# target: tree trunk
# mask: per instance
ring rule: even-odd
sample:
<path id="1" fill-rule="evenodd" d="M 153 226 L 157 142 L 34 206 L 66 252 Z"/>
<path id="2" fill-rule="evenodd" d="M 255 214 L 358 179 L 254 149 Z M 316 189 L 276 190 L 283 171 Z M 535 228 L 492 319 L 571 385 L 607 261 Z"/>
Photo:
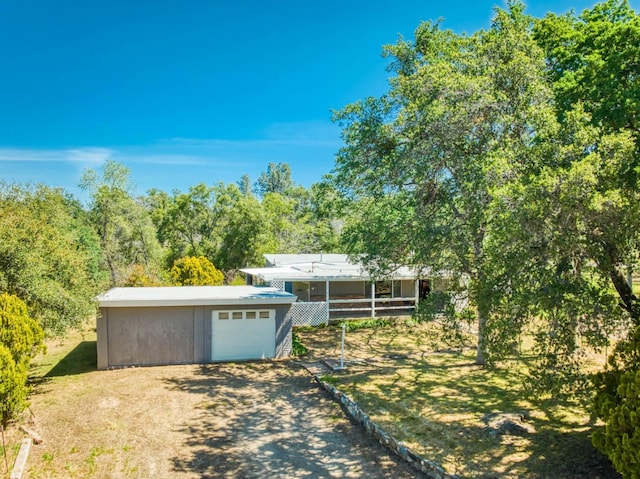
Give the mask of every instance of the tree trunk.
<path id="1" fill-rule="evenodd" d="M 476 309 L 476 315 L 478 328 L 477 335 L 477 348 L 475 364 L 483 366 L 486 364 L 486 360 L 485 353 L 486 349 L 485 344 L 485 332 L 487 319 L 489 315 L 486 299 L 484 298 L 486 285 L 486 277 L 482 268 L 484 255 L 483 250 L 484 234 L 485 228 L 483 226 L 477 231 L 473 247 L 474 253 L 474 266 L 475 274 L 472 274 L 471 287 L 471 298 Z"/>
<path id="2" fill-rule="evenodd" d="M 620 298 L 623 307 L 630 315 L 635 325 L 640 325 L 640 305 L 637 298 L 633 293 L 632 287 L 628 281 L 625 273 L 619 268 L 612 266 L 609 272 L 609 276 Z"/>
<path id="3" fill-rule="evenodd" d="M 486 316 L 478 310 L 477 317 L 478 324 L 477 341 L 477 350 L 475 364 L 483 366 L 486 364 L 486 360 L 484 352 L 484 334 L 486 323 Z"/>

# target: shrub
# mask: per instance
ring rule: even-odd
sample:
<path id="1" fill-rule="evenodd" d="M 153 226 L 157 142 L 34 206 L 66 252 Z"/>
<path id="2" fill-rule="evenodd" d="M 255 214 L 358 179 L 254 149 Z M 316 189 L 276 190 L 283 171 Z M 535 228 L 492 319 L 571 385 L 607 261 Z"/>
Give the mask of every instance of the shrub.
<path id="1" fill-rule="evenodd" d="M 292 356 L 303 356 L 307 354 L 308 350 L 305 345 L 301 342 L 300 337 L 296 333 L 292 333 Z"/>
<path id="2" fill-rule="evenodd" d="M 600 401 L 598 414 L 606 421 L 606 427 L 604 433 L 599 431 L 594 433 L 593 440 L 595 446 L 609 457 L 617 470 L 626 478 L 640 478 L 640 371 L 628 371 L 621 374 L 613 381 L 611 375 L 609 387 L 617 384 L 614 394 L 609 395 L 608 400 Z"/>
<path id="3" fill-rule="evenodd" d="M 27 313 L 27 308 L 24 302 L 15 296 L 4 293 L 0 295 L 0 408 L 1 420 L 3 427 L 26 407 L 26 399 L 28 391 L 26 384 L 30 360 L 41 350 L 44 336 L 42 329 Z"/>
<path id="4" fill-rule="evenodd" d="M 602 452 L 608 456 L 617 470 L 626 478 L 640 478 L 640 327 L 636 327 L 629 335 L 627 339 L 618 343 L 613 353 L 609 359 L 610 370 L 597 374 L 594 379 L 596 390 L 594 401 L 594 413 L 605 422 L 605 431 L 595 431 L 593 438 L 593 444 Z"/>
<path id="5" fill-rule="evenodd" d="M 165 283 L 155 274 L 147 271 L 143 265 L 137 264 L 132 267 L 128 276 L 123 285 L 127 287 L 142 287 L 161 286 Z"/>
<path id="6" fill-rule="evenodd" d="M 0 343 L 0 421 L 4 429 L 10 420 L 25 409 L 28 390 L 26 385 L 27 377 L 27 370 L 17 366 L 8 348 Z"/>
<path id="7" fill-rule="evenodd" d="M 394 323 L 391 319 L 387 318 L 369 318 L 371 319 L 353 320 L 348 320 L 340 323 L 340 326 L 345 325 L 347 332 L 351 332 L 356 331 L 360 329 L 369 329 L 384 328 L 393 325 Z"/>
<path id="8" fill-rule="evenodd" d="M 224 275 L 203 255 L 198 257 L 185 257 L 175 261 L 170 273 L 173 284 L 180 286 L 220 285 L 222 285 L 224 280 Z"/>

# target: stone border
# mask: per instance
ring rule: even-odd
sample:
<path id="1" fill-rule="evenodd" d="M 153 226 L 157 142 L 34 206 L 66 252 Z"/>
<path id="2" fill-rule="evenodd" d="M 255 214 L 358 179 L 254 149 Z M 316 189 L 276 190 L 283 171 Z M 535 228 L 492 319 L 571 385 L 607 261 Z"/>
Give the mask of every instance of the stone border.
<path id="1" fill-rule="evenodd" d="M 318 374 L 309 371 L 322 388 L 326 390 L 336 402 L 338 402 L 349 417 L 364 427 L 365 431 L 383 445 L 408 463 L 415 469 L 425 474 L 430 478 L 435 479 L 460 479 L 459 476 L 446 473 L 441 465 L 436 462 L 425 459 L 414 452 L 405 445 L 387 433 L 378 425 L 370 420 L 369 416 L 347 395 L 340 391 L 334 386 L 322 380 Z"/>

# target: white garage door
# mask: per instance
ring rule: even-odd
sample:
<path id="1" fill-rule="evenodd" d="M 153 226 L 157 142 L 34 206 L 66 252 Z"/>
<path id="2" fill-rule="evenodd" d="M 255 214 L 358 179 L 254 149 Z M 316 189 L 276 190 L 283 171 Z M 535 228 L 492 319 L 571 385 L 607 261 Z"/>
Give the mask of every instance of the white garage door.
<path id="1" fill-rule="evenodd" d="M 212 311 L 212 361 L 271 358 L 275 356 L 275 310 L 255 310 L 235 311 Z"/>

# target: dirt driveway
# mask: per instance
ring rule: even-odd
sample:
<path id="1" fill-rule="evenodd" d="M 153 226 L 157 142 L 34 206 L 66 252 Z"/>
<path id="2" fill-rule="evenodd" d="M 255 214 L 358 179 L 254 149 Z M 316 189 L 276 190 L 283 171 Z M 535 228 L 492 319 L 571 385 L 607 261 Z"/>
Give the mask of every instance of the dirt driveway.
<path id="1" fill-rule="evenodd" d="M 363 433 L 360 427 L 349 422 L 340 408 L 316 384 L 306 371 L 292 361 L 244 363 L 121 369 L 110 371 L 90 371 L 51 377 L 37 388 L 32 400 L 33 426 L 45 439 L 45 443 L 33 447 L 26 477 L 33 478 L 312 478 L 424 478 Z"/>
<path id="2" fill-rule="evenodd" d="M 197 470 L 205 477 L 313 477 L 360 478 L 417 477 L 416 473 L 391 456 L 376 443 L 362 433 L 360 428 L 348 422 L 340 408 L 324 394 L 299 366 L 281 363 L 268 366 L 256 364 L 237 366 L 208 366 L 202 368 L 202 378 L 187 382 L 177 381 L 176 386 L 182 390 L 192 390 L 206 394 L 207 402 L 198 421 L 188 427 L 189 447 L 197 447 L 188 458 L 177 458 L 174 462 L 178 470 Z"/>

